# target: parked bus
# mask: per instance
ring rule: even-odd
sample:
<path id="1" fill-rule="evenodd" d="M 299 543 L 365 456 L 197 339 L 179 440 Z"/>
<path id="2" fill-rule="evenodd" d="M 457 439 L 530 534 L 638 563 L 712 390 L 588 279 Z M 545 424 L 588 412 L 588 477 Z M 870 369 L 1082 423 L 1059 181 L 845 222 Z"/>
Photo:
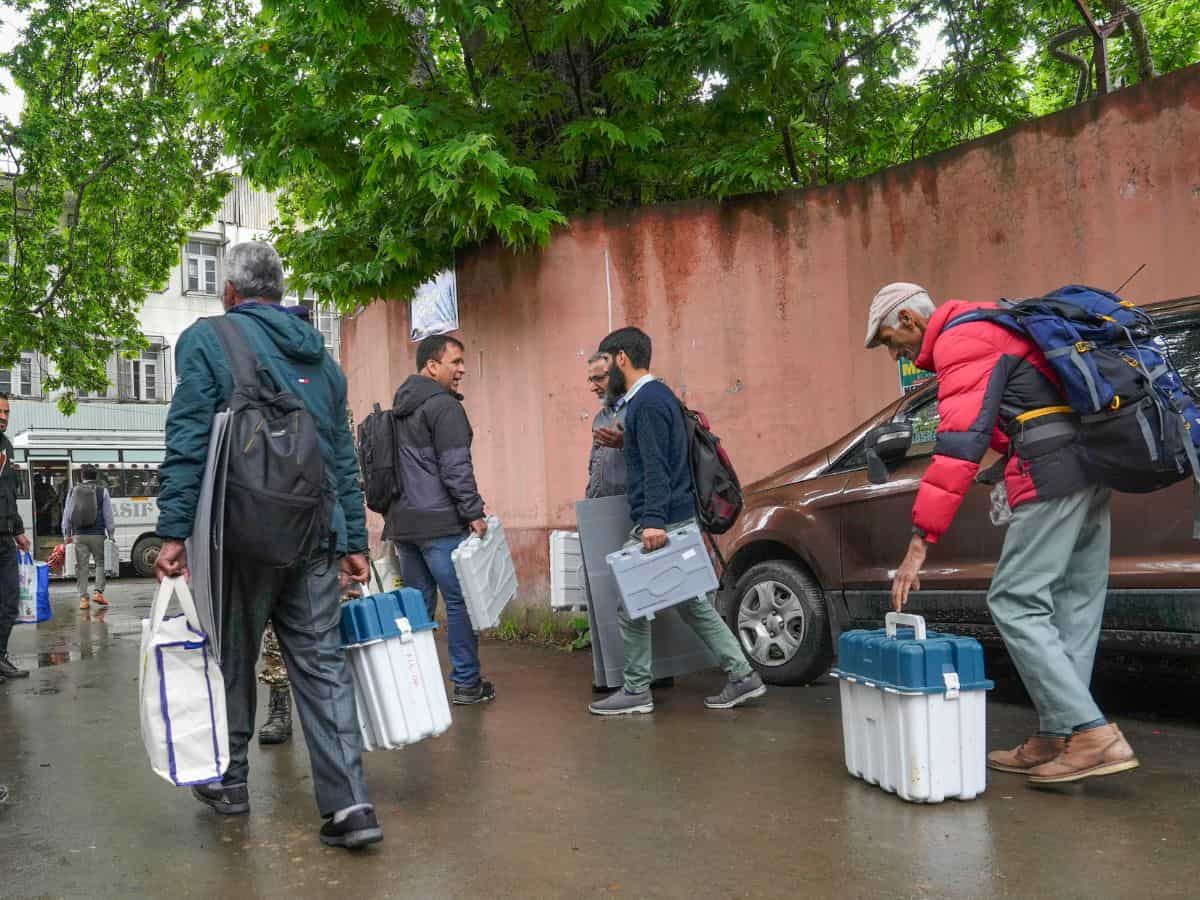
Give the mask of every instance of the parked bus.
<path id="1" fill-rule="evenodd" d="M 56 545 L 62 542 L 62 519 L 68 491 L 80 481 L 82 465 L 96 465 L 99 481 L 106 486 L 111 496 L 121 562 L 130 564 L 137 575 L 151 578 L 161 542 L 155 535 L 158 515 L 159 468 L 165 453 L 162 432 L 82 432 L 31 430 L 13 436 L 14 464 L 20 474 L 18 507 L 38 559 L 45 560 Z"/>

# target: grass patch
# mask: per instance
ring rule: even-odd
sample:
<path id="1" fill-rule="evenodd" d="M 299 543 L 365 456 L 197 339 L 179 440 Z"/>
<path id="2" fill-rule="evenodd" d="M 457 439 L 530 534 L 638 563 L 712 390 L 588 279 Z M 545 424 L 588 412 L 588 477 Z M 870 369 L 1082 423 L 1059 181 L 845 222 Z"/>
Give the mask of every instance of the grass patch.
<path id="1" fill-rule="evenodd" d="M 543 608 L 531 608 L 527 607 L 503 612 L 498 627 L 488 632 L 488 636 L 498 640 L 512 642 L 525 642 L 557 647 L 566 650 L 582 650 L 590 647 L 587 618 L 575 614 L 558 612 Z"/>

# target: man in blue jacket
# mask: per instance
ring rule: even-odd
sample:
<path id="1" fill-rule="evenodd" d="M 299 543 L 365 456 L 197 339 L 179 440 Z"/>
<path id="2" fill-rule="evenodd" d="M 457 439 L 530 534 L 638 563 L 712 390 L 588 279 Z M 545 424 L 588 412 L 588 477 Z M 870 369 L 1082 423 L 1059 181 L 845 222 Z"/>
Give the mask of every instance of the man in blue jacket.
<path id="1" fill-rule="evenodd" d="M 324 823 L 319 838 L 328 845 L 354 849 L 383 839 L 362 775 L 362 746 L 351 675 L 339 641 L 340 593 L 348 583 L 367 581 L 365 512 L 346 407 L 346 381 L 339 367 L 326 352 L 320 332 L 280 307 L 285 282 L 281 262 L 271 246 L 250 241 L 231 247 L 226 260 L 225 309 L 273 380 L 299 397 L 317 424 L 326 481 L 336 500 L 332 505 L 329 543 L 307 560 L 289 568 L 268 568 L 238 557 L 235 548 L 226 547 L 223 582 L 222 669 L 226 685 L 231 762 L 221 784 L 193 787 L 194 796 L 220 813 L 230 815 L 249 813 L 247 750 L 253 731 L 257 689 L 254 671 L 267 621 L 272 623 L 282 648 L 310 755 L 315 792 Z M 159 578 L 188 576 L 185 540 L 192 534 L 214 414 L 228 407 L 233 388 L 231 367 L 213 325 L 201 320 L 180 336 L 176 355 L 179 380 L 166 424 L 166 458 L 161 467 L 158 532 L 164 543 L 157 564 Z"/>
<path id="2" fill-rule="evenodd" d="M 681 406 L 673 392 L 650 373 L 652 342 L 642 330 L 628 326 L 612 333 L 600 344 L 599 351 L 612 358 L 608 394 L 625 413 L 624 451 L 627 473 L 627 490 L 634 527 L 628 546 L 641 546 L 647 553 L 661 548 L 667 543 L 667 532 L 695 520 L 696 513 L 686 431 Z M 712 709 L 729 709 L 766 693 L 765 685 L 747 661 L 738 642 L 705 596 L 673 607 L 713 653 L 730 680 L 719 694 L 706 698 L 705 706 Z M 632 619 L 622 606 L 617 612 L 625 651 L 624 688 L 588 707 L 592 714 L 610 716 L 653 712 L 654 705 L 650 688 L 652 655 L 650 622 L 644 618 Z"/>

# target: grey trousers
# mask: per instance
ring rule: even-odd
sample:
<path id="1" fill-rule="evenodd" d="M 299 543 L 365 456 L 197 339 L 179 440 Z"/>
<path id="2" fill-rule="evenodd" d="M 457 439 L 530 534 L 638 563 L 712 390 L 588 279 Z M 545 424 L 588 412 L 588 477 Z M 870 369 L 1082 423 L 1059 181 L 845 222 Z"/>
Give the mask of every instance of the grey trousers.
<path id="1" fill-rule="evenodd" d="M 1064 498 L 1027 504 L 1014 511 L 988 597 L 988 607 L 1038 713 L 1042 732 L 1068 734 L 1076 727 L 1103 717 L 1091 694 L 1089 688 L 1106 599 L 1110 551 L 1110 490 L 1095 486 Z"/>
<path id="2" fill-rule="evenodd" d="M 740 680 L 753 672 L 737 639 L 706 597 L 699 597 L 671 607 L 667 612 L 677 612 L 707 646 L 722 668 L 731 678 Z M 632 694 L 641 693 L 648 689 L 652 678 L 652 625 L 648 619 L 630 617 L 623 604 L 618 607 L 617 614 L 625 657 L 623 684 L 625 691 Z M 624 547 L 641 546 L 641 528 L 635 528 Z M 681 527 L 687 522 L 668 525 L 668 531 Z"/>
<path id="3" fill-rule="evenodd" d="M 255 669 L 267 621 L 271 621 L 289 672 L 292 693 L 308 747 L 317 802 L 322 817 L 368 801 L 362 770 L 362 746 L 351 672 L 340 642 L 339 565 L 325 560 L 288 569 L 269 569 L 227 558 L 224 582 L 222 637 L 222 668 L 225 682 L 231 761 L 223 783 L 238 784 L 248 782 L 248 746 L 254 732 L 257 691 Z"/>
<path id="4" fill-rule="evenodd" d="M 74 535 L 77 588 L 77 592 L 81 597 L 88 596 L 89 569 L 91 561 L 95 560 L 95 588 L 97 592 L 103 593 L 106 587 L 106 575 L 104 563 L 105 535 Z"/>

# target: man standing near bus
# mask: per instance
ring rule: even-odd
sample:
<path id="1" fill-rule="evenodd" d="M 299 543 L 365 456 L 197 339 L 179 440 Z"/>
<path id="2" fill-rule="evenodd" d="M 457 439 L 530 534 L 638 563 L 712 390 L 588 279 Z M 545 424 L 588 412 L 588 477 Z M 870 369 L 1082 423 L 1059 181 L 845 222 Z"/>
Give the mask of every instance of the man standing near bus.
<path id="1" fill-rule="evenodd" d="M 18 668 L 9 660 L 8 651 L 9 639 L 19 611 L 19 569 L 17 551 L 29 553 L 30 543 L 17 507 L 19 476 L 12 463 L 13 447 L 6 435 L 10 413 L 9 394 L 0 392 L 0 681 L 27 677 L 29 672 Z"/>
<path id="2" fill-rule="evenodd" d="M 79 610 L 88 610 L 91 602 L 103 608 L 110 605 L 104 595 L 106 586 L 105 541 L 115 539 L 115 522 L 110 494 L 106 487 L 98 483 L 98 468 L 94 465 L 82 465 L 81 470 L 81 482 L 71 489 L 65 504 L 62 523 L 62 533 L 66 544 L 74 543 L 77 589 L 80 599 Z M 89 568 L 91 560 L 95 561 L 95 591 L 89 601 L 88 591 Z"/>

